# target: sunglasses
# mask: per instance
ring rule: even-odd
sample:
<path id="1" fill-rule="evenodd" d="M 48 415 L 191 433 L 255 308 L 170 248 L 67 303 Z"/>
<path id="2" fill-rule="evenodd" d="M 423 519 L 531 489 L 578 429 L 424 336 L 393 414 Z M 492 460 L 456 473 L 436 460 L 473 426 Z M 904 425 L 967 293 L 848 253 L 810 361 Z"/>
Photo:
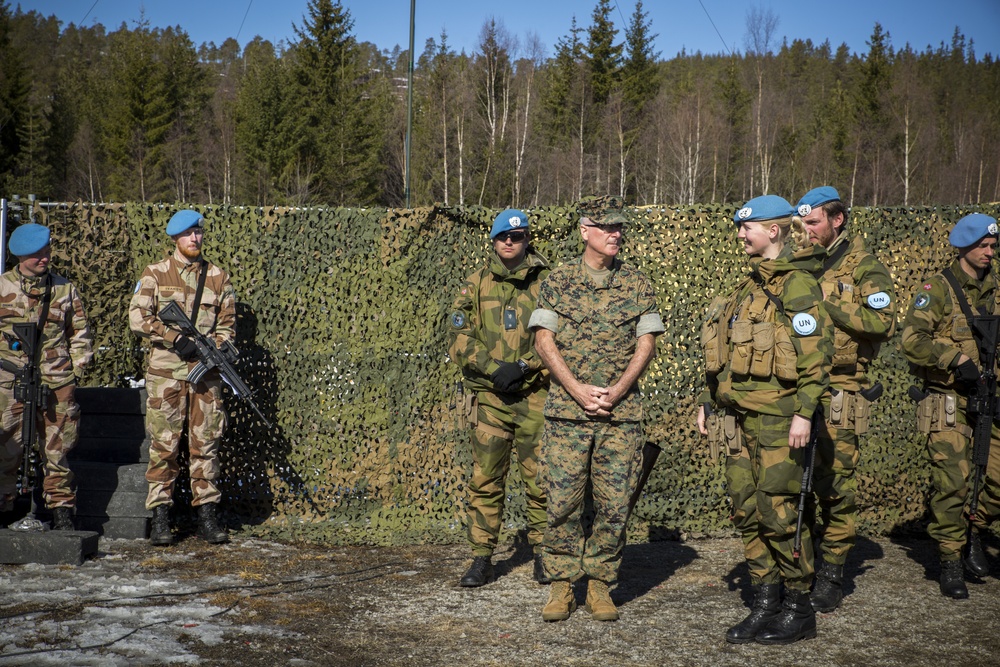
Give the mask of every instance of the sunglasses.
<path id="1" fill-rule="evenodd" d="M 612 224 L 590 224 L 585 226 L 598 229 L 604 233 L 609 234 L 617 232 L 621 232 L 623 229 L 623 223 L 614 223 Z"/>
<path id="2" fill-rule="evenodd" d="M 507 232 L 502 232 L 495 237 L 495 240 L 504 243 L 509 240 L 513 243 L 519 243 L 525 241 L 527 234 L 523 231 L 509 231 Z"/>

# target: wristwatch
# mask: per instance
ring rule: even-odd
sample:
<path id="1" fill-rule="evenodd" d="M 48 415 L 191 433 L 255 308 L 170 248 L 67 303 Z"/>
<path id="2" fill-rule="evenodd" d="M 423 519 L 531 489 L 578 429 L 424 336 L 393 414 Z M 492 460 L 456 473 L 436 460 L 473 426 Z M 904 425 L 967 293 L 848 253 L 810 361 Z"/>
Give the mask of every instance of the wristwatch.
<path id="1" fill-rule="evenodd" d="M 529 370 L 529 365 L 522 359 L 518 359 L 516 363 L 524 375 L 528 375 L 527 374 Z"/>

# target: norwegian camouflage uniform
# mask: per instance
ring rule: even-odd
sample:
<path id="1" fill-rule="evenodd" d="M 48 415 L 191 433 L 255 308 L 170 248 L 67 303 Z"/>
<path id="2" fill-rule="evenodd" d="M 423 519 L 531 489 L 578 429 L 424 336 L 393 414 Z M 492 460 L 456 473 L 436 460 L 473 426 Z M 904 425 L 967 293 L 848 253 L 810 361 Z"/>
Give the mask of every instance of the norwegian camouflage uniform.
<path id="1" fill-rule="evenodd" d="M 511 450 L 515 451 L 525 491 L 529 543 L 538 551 L 545 527 L 545 496 L 538 481 L 538 444 L 543 420 L 542 412 L 549 385 L 548 373 L 534 351 L 534 334 L 527 327 L 542 281 L 549 271 L 547 261 L 529 246 L 521 265 L 509 271 L 494 253 L 489 266 L 470 275 L 456 299 L 450 321 L 451 344 L 449 350 L 450 358 L 461 367 L 467 405 L 458 406 L 460 410 L 476 412 L 470 420 L 474 468 L 469 484 L 467 534 L 474 556 L 490 556 L 496 546 L 501 526 L 505 495 L 505 482 L 510 463 Z M 491 376 L 499 367 L 499 362 L 516 362 L 520 360 L 527 366 L 524 383 L 518 391 L 510 393 L 495 391 Z"/>
<path id="2" fill-rule="evenodd" d="M 967 538 L 967 521 L 964 515 L 970 492 L 972 429 L 966 414 L 967 396 L 958 386 L 953 369 L 962 353 L 978 364 L 979 356 L 976 339 L 951 287 L 942 274 L 936 274 L 919 287 L 904 322 L 902 349 L 911 364 L 911 370 L 929 394 L 918 406 L 918 430 L 927 434 L 927 453 L 932 466 L 932 493 L 929 504 L 931 517 L 928 527 L 928 534 L 938 542 L 941 562 L 958 561 Z M 979 498 L 979 508 L 972 522 L 979 530 L 985 530 L 993 520 L 1000 516 L 1000 429 L 993 424 L 989 458 L 983 486 Z M 991 269 L 980 282 L 966 274 L 956 260 L 950 267 L 972 308 L 989 314 L 1000 313 L 996 276 Z"/>
<path id="3" fill-rule="evenodd" d="M 813 275 L 826 251 L 818 246 L 793 252 L 786 246 L 774 260 L 751 257 L 752 272 L 731 295 L 713 301 L 701 335 L 707 366 L 708 385 L 699 402 L 712 404 L 717 414 L 729 414 L 728 439 L 720 433 L 725 418 L 718 418 L 719 430 L 710 428 L 710 438 L 726 448 L 726 481 L 733 508 L 733 522 L 743 538 L 746 559 L 753 585 L 784 583 L 789 590 L 808 593 L 813 577 L 813 550 L 807 523 L 802 526 L 802 553 L 797 560 L 792 553 L 806 448 L 792 449 L 787 439 L 794 414 L 810 419 L 827 387 L 827 375 L 833 340 L 833 325 L 822 303 L 822 294 Z M 781 303 L 784 313 L 779 313 L 777 305 L 763 291 L 764 287 Z"/>
<path id="4" fill-rule="evenodd" d="M 0 344 L 0 359 L 22 368 L 28 360 L 24 351 L 11 349 L 14 338 L 11 324 L 38 320 L 45 291 L 45 280 L 51 278 L 52 283 L 49 310 L 42 333 L 39 358 L 42 383 L 51 390 L 47 407 L 38 422 L 38 430 L 44 433 L 44 469 L 43 492 L 47 508 L 75 507 L 76 496 L 72 486 L 73 476 L 66 457 L 77 443 L 80 409 L 75 400 L 75 385 L 92 357 L 92 337 L 82 300 L 72 283 L 50 272 L 38 277 L 24 277 L 16 267 L 0 275 L 0 326 L 4 339 Z M 15 402 L 13 393 L 14 375 L 0 368 L 0 407 L 2 414 L 0 457 L 0 499 L 14 494 L 22 456 L 21 427 L 23 404 Z"/>
<path id="5" fill-rule="evenodd" d="M 198 362 L 182 360 L 172 347 L 180 332 L 167 327 L 157 316 L 163 306 L 173 300 L 192 320 L 198 329 L 219 345 L 235 337 L 235 296 L 228 274 L 220 268 L 202 259 L 190 261 L 176 250 L 168 259 L 146 267 L 139 280 L 129 306 L 129 325 L 135 334 L 149 341 L 151 349 L 147 363 L 146 378 L 147 404 L 146 427 L 150 442 L 150 459 L 146 476 L 149 486 L 146 509 L 172 504 L 174 486 L 179 470 L 177 460 L 180 440 L 186 420 L 189 447 L 192 506 L 220 502 L 221 495 L 215 483 L 219 476 L 218 447 L 226 422 L 221 393 L 222 380 L 217 370 L 208 371 L 197 385 L 187 381 L 188 373 Z M 201 303 L 196 317 L 191 314 L 200 271 L 207 271 Z"/>
<path id="6" fill-rule="evenodd" d="M 881 344 L 894 334 L 896 321 L 895 293 L 892 280 L 886 268 L 872 255 L 865 251 L 862 239 L 841 234 L 827 250 L 828 254 L 816 276 L 826 296 L 824 306 L 835 327 L 832 363 L 830 371 L 830 392 L 823 395 L 824 423 L 819 435 L 815 461 L 814 488 L 822 514 L 822 558 L 827 562 L 842 566 L 856 539 L 856 469 L 860 459 L 858 436 L 867 432 L 871 403 L 857 392 L 869 387 L 868 366 L 878 355 Z"/>
<path id="7" fill-rule="evenodd" d="M 641 473 L 644 436 L 641 396 L 636 384 L 616 406 L 610 418 L 590 418 L 564 387 L 554 381 L 544 408 L 545 424 L 542 437 L 542 454 L 548 509 L 543 555 L 546 573 L 555 581 L 575 581 L 584 576 L 607 583 L 616 582 L 625 540 L 630 498 Z M 612 386 L 624 373 L 634 355 L 640 336 L 664 332 L 651 283 L 645 275 L 614 258 L 605 284 L 595 283 L 581 257 L 553 270 L 544 282 L 529 326 L 553 330 L 557 348 L 572 374 L 582 382 L 603 387 Z M 591 486 L 595 515 L 591 532 L 586 536 L 581 520 L 588 480 Z"/>

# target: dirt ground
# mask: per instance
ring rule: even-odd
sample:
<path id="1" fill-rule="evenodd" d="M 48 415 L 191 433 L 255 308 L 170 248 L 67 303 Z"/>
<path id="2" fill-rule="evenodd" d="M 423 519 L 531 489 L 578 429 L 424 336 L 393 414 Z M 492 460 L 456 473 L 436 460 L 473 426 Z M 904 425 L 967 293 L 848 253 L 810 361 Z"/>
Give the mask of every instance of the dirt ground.
<path id="1" fill-rule="evenodd" d="M 530 552 L 509 544 L 496 554 L 497 581 L 478 589 L 459 589 L 457 581 L 469 561 L 463 546 L 426 546 L 387 548 L 326 548 L 270 542 L 236 535 L 230 544 L 214 548 L 192 537 L 170 548 L 153 549 L 143 541 L 104 540 L 99 555 L 80 566 L 0 566 L 0 665 L 92 665 L 175 664 L 272 666 L 277 665 L 526 665 L 897 665 L 909 667 L 955 665 L 1000 665 L 1000 581 L 994 577 L 970 584 L 971 599 L 955 602 L 938 594 L 936 554 L 932 542 L 916 538 L 861 540 L 848 565 L 847 597 L 837 612 L 818 616 L 818 638 L 786 647 L 726 644 L 724 630 L 744 617 L 749 596 L 738 540 L 720 539 L 628 545 L 619 583 L 612 593 L 623 615 L 619 623 L 597 623 L 582 609 L 584 589 L 576 591 L 581 607 L 566 623 L 544 623 L 539 616 L 548 591 L 531 580 Z M 995 574 L 1000 574 L 996 540 L 987 543 Z"/>

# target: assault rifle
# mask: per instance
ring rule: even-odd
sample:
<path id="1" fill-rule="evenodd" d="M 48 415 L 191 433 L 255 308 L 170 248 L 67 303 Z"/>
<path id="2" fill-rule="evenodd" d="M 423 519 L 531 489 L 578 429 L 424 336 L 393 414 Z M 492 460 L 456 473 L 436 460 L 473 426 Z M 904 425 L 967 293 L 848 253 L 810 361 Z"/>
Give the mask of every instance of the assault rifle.
<path id="1" fill-rule="evenodd" d="M 972 323 L 978 338 L 980 357 L 980 376 L 968 398 L 967 412 L 973 427 L 972 445 L 973 484 L 969 510 L 970 518 L 974 517 L 978 509 L 978 496 L 988 464 L 991 441 L 992 426 L 998 413 L 996 364 L 997 360 L 997 346 L 1000 341 L 1000 316 L 992 315 L 974 317 Z"/>
<path id="2" fill-rule="evenodd" d="M 823 407 L 818 403 L 811 420 L 811 427 L 809 440 L 806 446 L 805 461 L 803 468 L 797 512 L 797 521 L 793 545 L 793 556 L 796 560 L 800 557 L 802 540 L 802 529 L 807 500 L 812 492 L 812 488 L 815 464 L 816 449 L 818 445 L 819 434 L 824 418 Z"/>
<path id="3" fill-rule="evenodd" d="M 42 383 L 37 353 L 40 342 L 40 330 L 34 322 L 26 322 L 12 324 L 14 335 L 4 334 L 8 341 L 12 350 L 24 350 L 27 360 L 24 366 L 19 366 L 7 360 L 0 360 L 0 367 L 14 375 L 13 393 L 15 401 L 23 404 L 21 435 L 23 454 L 17 484 L 19 494 L 29 494 L 34 487 L 41 460 L 38 444 L 37 421 L 39 412 L 47 410 L 50 389 Z"/>
<path id="4" fill-rule="evenodd" d="M 209 370 L 217 369 L 225 383 L 229 385 L 235 395 L 247 403 L 270 431 L 274 428 L 272 423 L 263 413 L 252 399 L 253 393 L 238 375 L 233 365 L 239 358 L 239 350 L 229 341 L 225 341 L 220 349 L 211 339 L 197 330 L 189 318 L 175 302 L 169 302 L 158 314 L 159 319 L 166 324 L 175 328 L 193 341 L 196 346 L 199 363 L 188 373 L 188 380 L 193 383 L 198 383 Z"/>

